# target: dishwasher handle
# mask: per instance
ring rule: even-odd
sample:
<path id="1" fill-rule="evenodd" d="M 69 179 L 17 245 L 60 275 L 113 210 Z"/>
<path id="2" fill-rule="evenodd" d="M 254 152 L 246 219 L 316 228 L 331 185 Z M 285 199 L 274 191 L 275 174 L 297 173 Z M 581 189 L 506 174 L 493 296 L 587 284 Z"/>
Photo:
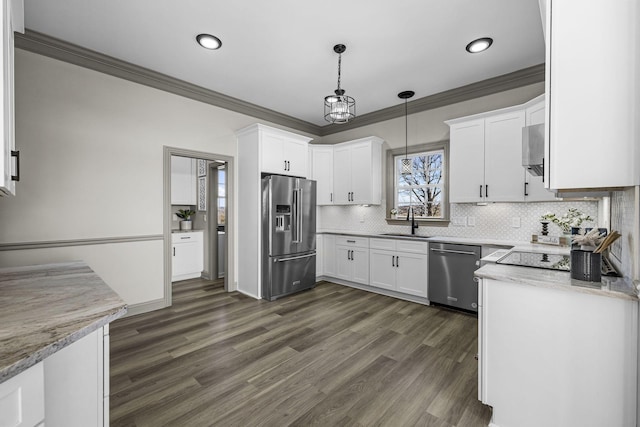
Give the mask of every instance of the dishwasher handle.
<path id="1" fill-rule="evenodd" d="M 471 255 L 476 256 L 476 252 L 464 251 L 450 250 L 446 249 L 442 249 L 430 248 L 431 251 L 441 253 L 451 253 L 456 254 Z"/>

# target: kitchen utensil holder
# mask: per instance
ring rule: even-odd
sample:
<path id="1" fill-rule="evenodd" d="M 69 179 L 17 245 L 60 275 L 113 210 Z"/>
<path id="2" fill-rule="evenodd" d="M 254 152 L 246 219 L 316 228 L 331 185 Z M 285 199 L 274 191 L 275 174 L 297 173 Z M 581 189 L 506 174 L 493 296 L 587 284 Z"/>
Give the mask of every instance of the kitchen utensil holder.
<path id="1" fill-rule="evenodd" d="M 596 253 L 589 251 L 575 249 L 571 251 L 571 265 L 570 270 L 571 278 L 584 281 L 595 282 L 601 282 L 601 263 L 602 259 L 600 253 Z"/>

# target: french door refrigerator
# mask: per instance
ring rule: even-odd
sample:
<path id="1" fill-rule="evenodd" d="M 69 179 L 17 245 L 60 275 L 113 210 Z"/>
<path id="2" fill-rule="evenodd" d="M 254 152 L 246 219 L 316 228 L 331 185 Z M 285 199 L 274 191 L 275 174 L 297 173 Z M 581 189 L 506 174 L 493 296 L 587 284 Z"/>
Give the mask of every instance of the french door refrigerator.
<path id="1" fill-rule="evenodd" d="M 262 178 L 262 240 L 263 244 L 262 255 L 262 297 L 271 301 L 286 295 L 315 287 L 316 279 L 316 182 L 307 179 L 275 175 L 269 175 Z"/>

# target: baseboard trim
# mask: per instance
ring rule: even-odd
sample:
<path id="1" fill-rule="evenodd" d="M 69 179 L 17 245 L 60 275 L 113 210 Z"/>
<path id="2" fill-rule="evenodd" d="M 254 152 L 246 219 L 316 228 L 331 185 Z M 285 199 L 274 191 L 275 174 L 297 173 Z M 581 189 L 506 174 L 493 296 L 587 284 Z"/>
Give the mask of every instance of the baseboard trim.
<path id="1" fill-rule="evenodd" d="M 416 296 L 390 290 L 383 289 L 349 281 L 347 281 L 333 277 L 322 275 L 324 276 L 317 276 L 316 281 L 325 281 L 362 290 L 379 294 L 399 299 L 424 305 L 431 305 L 430 301 L 426 298 Z"/>
<path id="2" fill-rule="evenodd" d="M 146 313 L 158 310 L 166 307 L 164 298 L 160 298 L 160 299 L 129 305 L 127 313 L 124 317 L 128 317 Z"/>

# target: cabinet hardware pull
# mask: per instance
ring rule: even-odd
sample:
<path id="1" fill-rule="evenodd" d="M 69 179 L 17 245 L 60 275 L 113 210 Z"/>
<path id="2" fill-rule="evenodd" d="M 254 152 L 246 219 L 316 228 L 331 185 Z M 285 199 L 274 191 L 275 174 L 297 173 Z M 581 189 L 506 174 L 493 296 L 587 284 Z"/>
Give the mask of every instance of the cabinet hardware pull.
<path id="1" fill-rule="evenodd" d="M 347 240 L 348 243 L 356 243 L 356 241 L 354 240 Z"/>
<path id="2" fill-rule="evenodd" d="M 188 239 L 192 238 L 189 236 L 185 236 L 187 237 L 183 237 L 179 238 L 182 240 Z"/>
<path id="3" fill-rule="evenodd" d="M 175 256 L 175 246 L 173 249 L 173 256 Z"/>
<path id="4" fill-rule="evenodd" d="M 330 193 L 330 201 L 333 202 L 333 195 L 334 194 Z"/>
<path id="5" fill-rule="evenodd" d="M 392 256 L 392 267 L 395 267 L 395 256 Z"/>
<path id="6" fill-rule="evenodd" d="M 396 267 L 399 267 L 399 256 L 396 256 Z"/>
<path id="7" fill-rule="evenodd" d="M 545 180 L 545 160 L 543 156 L 542 162 L 543 160 L 542 165 L 542 181 L 544 184 Z"/>
<path id="8" fill-rule="evenodd" d="M 286 171 L 287 166 L 286 162 L 287 163 L 285 159 L 284 162 L 284 170 Z"/>
<path id="9" fill-rule="evenodd" d="M 485 185 L 485 197 L 488 198 L 488 185 Z"/>
<path id="10" fill-rule="evenodd" d="M 528 196 L 529 195 L 528 192 L 528 182 L 525 182 L 524 185 L 524 196 Z"/>
<path id="11" fill-rule="evenodd" d="M 20 181 L 20 153 L 19 151 L 15 151 L 11 150 L 11 156 L 16 158 L 16 175 L 11 175 L 11 180 L 14 181 Z"/>
<path id="12" fill-rule="evenodd" d="M 484 197 L 482 195 L 482 185 L 480 185 L 479 188 L 479 196 L 480 198 Z"/>

